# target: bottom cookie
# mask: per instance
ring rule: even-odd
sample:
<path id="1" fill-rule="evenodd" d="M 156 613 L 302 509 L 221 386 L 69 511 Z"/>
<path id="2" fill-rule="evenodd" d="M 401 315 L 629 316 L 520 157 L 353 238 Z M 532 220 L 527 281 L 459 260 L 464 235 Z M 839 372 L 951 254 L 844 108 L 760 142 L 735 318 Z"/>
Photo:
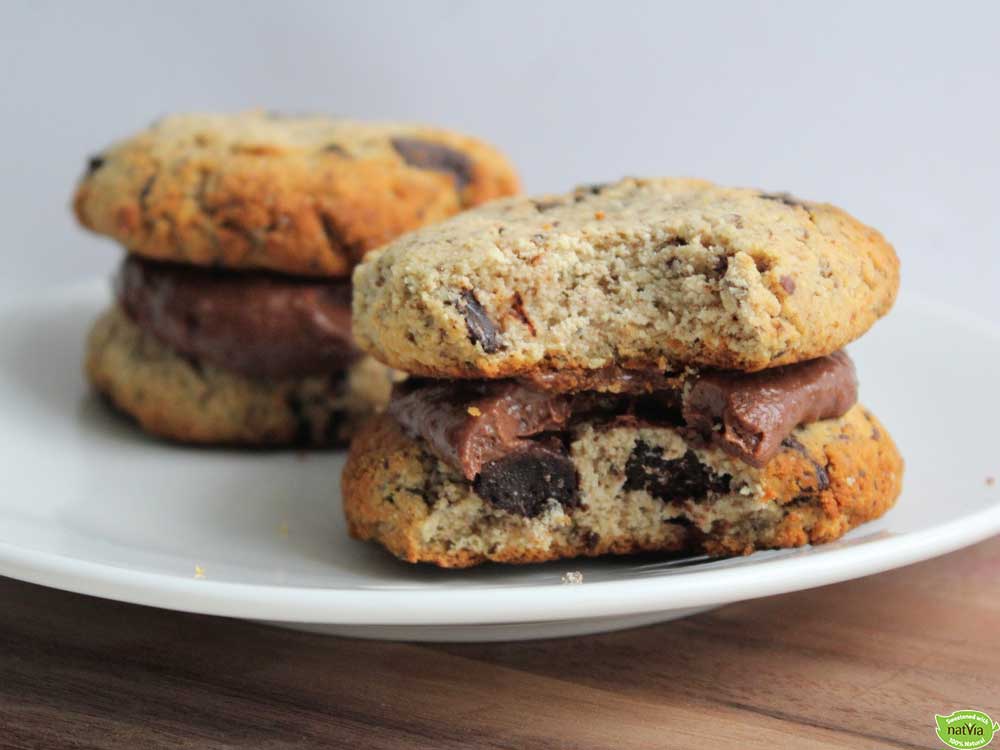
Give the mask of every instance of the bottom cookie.
<path id="1" fill-rule="evenodd" d="M 181 356 L 136 325 L 117 305 L 100 316 L 88 336 L 84 366 L 89 381 L 119 409 L 136 420 L 144 430 L 158 436 L 182 442 L 260 446 L 297 445 L 330 446 L 346 444 L 360 425 L 387 404 L 394 372 L 369 357 L 360 358 L 345 371 L 328 376 L 275 380 L 256 379 Z"/>
<path id="2" fill-rule="evenodd" d="M 842 417 L 798 427 L 764 468 L 755 468 L 716 449 L 689 444 L 675 428 L 631 422 L 591 423 L 574 427 L 569 438 L 567 466 L 536 461 L 533 466 L 511 466 L 509 472 L 472 483 L 428 451 L 422 442 L 406 435 L 392 417 L 383 414 L 367 424 L 353 441 L 342 481 L 345 514 L 352 537 L 376 541 L 404 561 L 433 563 L 443 567 L 467 567 L 485 562 L 526 563 L 581 556 L 646 552 L 706 553 L 718 556 L 747 554 L 755 550 L 790 547 L 833 541 L 855 526 L 880 516 L 892 506 L 901 489 L 903 462 L 887 432 L 867 410 L 856 405 Z M 528 496 L 542 487 L 543 498 Z"/>

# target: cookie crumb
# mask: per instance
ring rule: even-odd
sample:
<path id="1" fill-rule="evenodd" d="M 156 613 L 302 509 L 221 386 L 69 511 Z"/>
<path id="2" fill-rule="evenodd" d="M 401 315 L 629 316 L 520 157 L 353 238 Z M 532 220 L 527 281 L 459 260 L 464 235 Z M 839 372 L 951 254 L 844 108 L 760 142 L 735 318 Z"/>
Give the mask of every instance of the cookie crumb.
<path id="1" fill-rule="evenodd" d="M 601 211 L 596 211 L 598 212 L 595 212 L 594 216 L 596 220 L 603 220 L 605 217 L 605 212 Z"/>
<path id="2" fill-rule="evenodd" d="M 474 406 L 469 406 L 467 410 L 468 414 L 474 417 L 478 417 L 482 416 L 482 411 L 478 407 Z"/>
<path id="3" fill-rule="evenodd" d="M 199 565 L 195 565 L 194 570 L 194 579 L 205 579 L 205 573 L 204 569 Z"/>
<path id="4" fill-rule="evenodd" d="M 985 484 L 989 487 L 993 487 L 996 483 L 996 478 L 993 476 L 987 476 L 985 479 Z"/>
<path id="5" fill-rule="evenodd" d="M 564 573 L 561 578 L 561 583 L 570 585 L 581 584 L 583 583 L 583 574 L 578 571 L 569 571 L 571 572 Z"/>

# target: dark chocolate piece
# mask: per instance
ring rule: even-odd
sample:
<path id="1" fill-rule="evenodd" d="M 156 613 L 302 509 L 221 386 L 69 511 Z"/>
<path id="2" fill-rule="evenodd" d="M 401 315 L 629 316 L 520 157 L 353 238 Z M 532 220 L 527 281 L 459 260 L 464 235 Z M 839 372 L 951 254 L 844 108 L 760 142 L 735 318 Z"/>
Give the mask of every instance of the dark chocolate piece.
<path id="1" fill-rule="evenodd" d="M 294 444 L 300 446 L 307 446 L 312 443 L 313 433 L 312 424 L 306 412 L 305 406 L 298 394 L 292 392 L 286 399 L 286 403 L 290 412 L 291 412 L 296 425 L 295 434 L 293 441 Z"/>
<path id="2" fill-rule="evenodd" d="M 857 400 L 857 382 L 853 364 L 844 351 L 832 355 L 789 366 L 774 368 L 753 373 L 739 373 L 719 371 L 701 373 L 686 395 L 682 409 L 685 422 L 713 444 L 730 454 L 754 466 L 762 467 L 777 453 L 782 442 L 795 427 L 822 419 L 839 417 L 846 413 Z"/>
<path id="3" fill-rule="evenodd" d="M 273 379 L 324 374 L 344 369 L 359 356 L 351 334 L 350 283 L 346 280 L 321 281 L 291 278 L 263 272 L 239 273 L 156 262 L 129 256 L 122 264 L 116 284 L 119 302 L 135 323 L 184 356 L 205 361 L 246 376 Z"/>
<path id="4" fill-rule="evenodd" d="M 147 178 L 142 187 L 139 194 L 138 199 L 139 204 L 142 211 L 145 212 L 148 210 L 148 198 L 156 181 L 157 175 L 155 172 Z"/>
<path id="5" fill-rule="evenodd" d="M 360 260 L 364 254 L 365 248 L 362 243 L 349 240 L 345 230 L 334 216 L 320 211 L 319 216 L 322 229 L 330 249 L 347 253 L 356 260 Z"/>
<path id="6" fill-rule="evenodd" d="M 594 184 L 590 184 L 578 186 L 574 192 L 574 201 L 578 203 L 584 200 L 590 196 L 600 195 L 604 188 L 608 187 L 608 183 L 596 183 Z"/>
<path id="7" fill-rule="evenodd" d="M 694 452 L 688 449 L 681 458 L 665 459 L 661 449 L 638 439 L 626 464 L 624 490 L 643 490 L 665 502 L 679 502 L 705 499 L 710 493 L 721 494 L 729 491 L 731 477 L 727 475 L 718 475 L 700 462 Z"/>
<path id="8" fill-rule="evenodd" d="M 818 461 L 810 454 L 802 443 L 792 436 L 788 436 L 782 442 L 782 446 L 792 449 L 799 453 L 812 464 L 815 472 L 817 485 L 815 489 L 819 492 L 827 490 L 831 485 L 828 471 L 825 466 Z"/>
<path id="9" fill-rule="evenodd" d="M 86 175 L 89 176 L 98 170 L 106 163 L 106 159 L 102 153 L 89 158 L 86 169 Z"/>
<path id="10" fill-rule="evenodd" d="M 766 200 L 779 202 L 791 207 L 796 207 L 807 208 L 806 203 L 787 192 L 781 191 L 783 192 L 767 193 L 760 193 L 760 197 Z"/>
<path id="11" fill-rule="evenodd" d="M 473 488 L 478 495 L 498 509 L 525 517 L 535 517 L 543 511 L 550 500 L 554 500 L 564 506 L 575 506 L 579 502 L 577 473 L 571 459 L 562 452 L 546 445 L 530 443 L 516 451 L 485 464 L 473 483 Z"/>
<path id="12" fill-rule="evenodd" d="M 473 163 L 466 154 L 444 145 L 415 138 L 398 137 L 391 140 L 394 148 L 409 165 L 424 169 L 442 172 L 452 175 L 458 192 L 462 190 L 472 181 L 474 173 Z"/>
<path id="13" fill-rule="evenodd" d="M 543 213 L 557 207 L 563 205 L 562 201 L 558 199 L 554 199 L 550 200 L 536 200 L 532 202 L 539 213 Z"/>
<path id="14" fill-rule="evenodd" d="M 473 343 L 479 343 L 486 354 L 491 354 L 501 350 L 503 345 L 499 332 L 495 324 L 490 319 L 472 291 L 466 290 L 461 293 L 459 308 L 465 319 L 470 339 Z"/>

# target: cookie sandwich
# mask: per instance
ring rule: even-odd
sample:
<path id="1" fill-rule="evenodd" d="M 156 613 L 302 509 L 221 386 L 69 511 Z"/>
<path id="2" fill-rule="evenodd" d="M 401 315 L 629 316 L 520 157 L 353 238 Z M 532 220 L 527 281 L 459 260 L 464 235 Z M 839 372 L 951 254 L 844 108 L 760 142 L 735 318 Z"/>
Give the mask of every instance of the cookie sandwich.
<path id="1" fill-rule="evenodd" d="M 731 555 L 830 541 L 889 510 L 901 489 L 902 461 L 886 429 L 858 401 L 854 365 L 843 349 L 890 309 L 898 289 L 898 259 L 882 235 L 833 206 L 750 189 L 731 189 L 692 179 L 627 179 L 562 195 L 501 200 L 401 238 L 367 257 L 354 271 L 353 332 L 360 347 L 384 363 L 414 375 L 394 390 L 388 409 L 355 436 L 343 475 L 344 508 L 352 536 L 378 542 L 402 560 L 459 568 L 489 561 L 512 563 L 646 551 Z"/>
<path id="2" fill-rule="evenodd" d="M 289 117 L 260 113 L 230 115 L 176 115 L 92 157 L 75 193 L 73 208 L 82 226 L 118 241 L 127 251 L 117 277 L 114 303 L 95 324 L 87 343 L 85 370 L 95 388 L 152 434 L 184 442 L 257 445 L 345 443 L 359 423 L 384 406 L 391 388 L 392 372 L 357 349 L 351 333 L 351 270 L 368 251 L 404 233 L 518 189 L 516 174 L 503 156 L 479 140 L 423 126 L 351 122 L 315 116 Z"/>

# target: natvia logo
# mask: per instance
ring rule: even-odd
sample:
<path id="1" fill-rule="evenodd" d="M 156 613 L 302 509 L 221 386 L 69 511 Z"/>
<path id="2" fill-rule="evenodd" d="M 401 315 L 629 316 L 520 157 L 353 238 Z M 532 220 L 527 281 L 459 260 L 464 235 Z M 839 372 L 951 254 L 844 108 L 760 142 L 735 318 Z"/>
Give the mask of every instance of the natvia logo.
<path id="1" fill-rule="evenodd" d="M 950 716 L 935 715 L 937 736 L 947 746 L 951 748 L 970 749 L 986 747 L 993 740 L 994 734 L 1000 732 L 1000 724 L 992 720 L 990 716 L 983 712 L 969 709 L 953 712 Z"/>

